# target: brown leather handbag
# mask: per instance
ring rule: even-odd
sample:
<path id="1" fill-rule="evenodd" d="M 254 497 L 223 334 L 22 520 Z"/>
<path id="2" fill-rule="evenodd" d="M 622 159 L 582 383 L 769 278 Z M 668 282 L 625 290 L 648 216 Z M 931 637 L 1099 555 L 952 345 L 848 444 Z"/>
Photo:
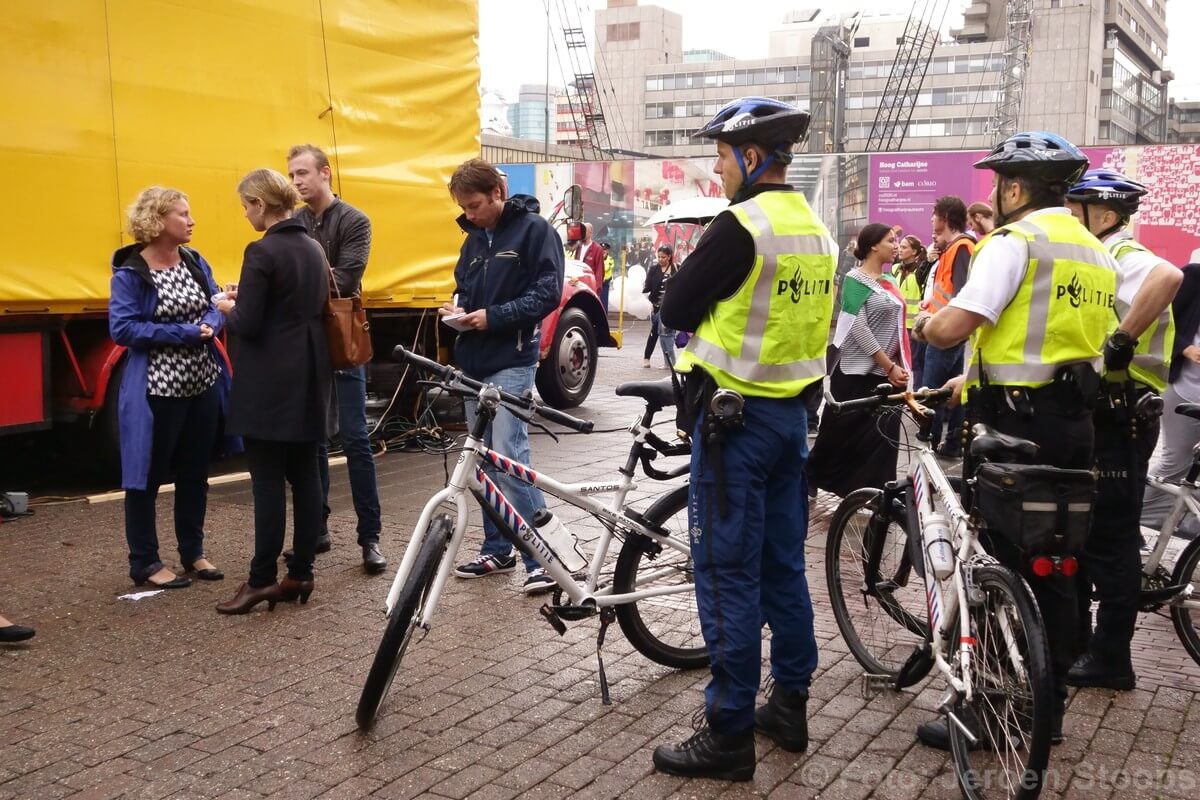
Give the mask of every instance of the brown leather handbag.
<path id="1" fill-rule="evenodd" d="M 325 261 L 329 275 L 331 293 L 327 301 L 325 313 L 325 324 L 331 363 L 334 369 L 344 369 L 363 365 L 372 359 L 373 353 L 369 322 L 359 295 L 342 297 L 327 257 Z"/>

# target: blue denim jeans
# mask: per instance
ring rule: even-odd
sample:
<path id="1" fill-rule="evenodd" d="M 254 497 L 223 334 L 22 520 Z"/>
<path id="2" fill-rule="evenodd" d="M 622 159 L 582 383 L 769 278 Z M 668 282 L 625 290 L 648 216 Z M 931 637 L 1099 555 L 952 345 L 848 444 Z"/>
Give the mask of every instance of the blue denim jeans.
<path id="1" fill-rule="evenodd" d="M 501 407 L 485 434 L 485 445 L 503 455 L 530 467 L 531 451 L 526 424 Z M 535 510 L 546 506 L 545 500 L 540 490 L 513 477 L 489 467 L 486 472 L 529 525 Z M 520 395 L 533 387 L 536 365 L 507 368 L 486 376 L 470 376 L 485 383 L 495 384 L 510 394 Z M 514 546 L 502 535 L 486 513 L 483 519 L 484 541 L 480 551 L 481 555 L 508 555 Z M 466 421 L 469 429 L 474 425 L 477 401 L 470 399 L 465 401 Z M 539 567 L 536 561 L 522 555 L 527 572 Z"/>
<path id="2" fill-rule="evenodd" d="M 677 332 L 662 325 L 660 311 L 654 310 L 651 317 L 651 326 L 644 353 L 644 359 L 650 359 L 657 341 L 662 350 L 664 359 L 664 367 L 673 368 L 675 361 L 675 347 L 674 338 Z"/>
<path id="3" fill-rule="evenodd" d="M 929 344 L 925 350 L 924 383 L 932 388 L 941 388 L 949 379 L 963 374 L 964 342 L 948 349 L 941 349 Z M 930 431 L 930 441 L 935 446 L 942 441 L 943 425 L 946 427 L 945 436 L 947 442 L 953 450 L 961 447 L 961 428 L 964 418 L 964 408 L 961 404 L 948 413 L 943 406 L 938 406 Z"/>
<path id="4" fill-rule="evenodd" d="M 366 377 L 365 366 L 334 371 L 340 440 L 347 462 L 351 492 L 357 519 L 358 545 L 378 543 L 381 530 L 381 511 L 376 476 L 376 469 L 366 425 Z M 325 521 L 331 513 L 328 503 L 329 483 L 328 446 L 321 442 L 318 459 L 324 516 Z M 327 534 L 327 526 L 323 524 L 323 533 Z"/>

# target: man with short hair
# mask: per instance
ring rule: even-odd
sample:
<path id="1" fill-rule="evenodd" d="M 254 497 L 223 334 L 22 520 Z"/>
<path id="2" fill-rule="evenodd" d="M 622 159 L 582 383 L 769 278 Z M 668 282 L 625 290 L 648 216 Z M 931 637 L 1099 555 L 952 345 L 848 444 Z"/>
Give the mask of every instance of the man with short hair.
<path id="1" fill-rule="evenodd" d="M 564 281 L 564 252 L 561 238 L 548 221 L 539 216 L 538 199 L 520 193 L 509 198 L 499 171 L 484 159 L 468 159 L 454 171 L 447 189 L 463 212 L 456 221 L 466 234 L 454 272 L 456 305 L 446 303 L 438 315 L 465 314 L 458 322 L 466 327 L 454 341 L 455 360 L 467 376 L 519 396 L 532 389 L 539 352 L 540 322 L 559 305 Z M 483 515 L 484 540 L 478 558 L 454 568 L 455 577 L 469 579 L 514 571 L 517 562 L 512 543 L 504 537 L 489 515 Z M 525 422 L 501 405 L 485 436 L 485 444 L 501 455 L 529 466 L 532 454 Z M 531 525 L 535 510 L 546 507 L 542 492 L 526 482 L 489 468 L 488 473 L 524 520 Z M 527 576 L 522 590 L 530 595 L 554 589 L 555 582 L 534 559 L 523 555 Z M 469 429 L 477 415 L 476 402 L 468 399 L 466 406 Z"/>
<path id="2" fill-rule="evenodd" d="M 987 203 L 976 202 L 967 207 L 967 214 L 969 231 L 974 237 L 978 241 L 993 231 L 995 227 L 993 210 Z"/>
<path id="3" fill-rule="evenodd" d="M 715 167 L 731 205 L 715 217 L 663 299 L 662 324 L 694 333 L 675 365 L 686 376 L 688 407 L 694 414 L 689 490 L 689 526 L 698 613 L 710 660 L 711 680 L 705 691 L 705 725 L 685 742 L 659 745 L 652 756 L 656 769 L 674 775 L 750 781 L 755 770 L 755 730 L 791 753 L 808 749 L 807 698 L 818 655 L 804 562 L 809 510 L 805 491 L 807 448 L 806 399 L 821 390 L 833 303 L 836 245 L 799 190 L 785 183 L 793 148 L 806 134 L 810 114 L 771 98 L 747 97 L 728 104 L 694 136 L 715 140 L 717 159 Z M 765 705 L 754 708 L 761 678 L 763 623 L 772 629 L 770 660 L 774 685 Z"/>
<path id="4" fill-rule="evenodd" d="M 1105 355 L 1105 390 L 1094 413 L 1097 489 L 1091 527 L 1078 577 L 1080 597 L 1080 634 L 1088 649 L 1065 676 L 1069 685 L 1131 691 L 1137 682 L 1131 657 L 1131 642 L 1140 608 L 1142 536 L 1139 521 L 1149 461 L 1159 438 L 1159 411 L 1147 412 L 1144 400 L 1161 394 L 1167 386 L 1174 327 L 1170 304 L 1183 279 L 1182 272 L 1135 240 L 1127 228 L 1148 188 L 1116 171 L 1098 169 L 1089 171 L 1067 193 L 1067 208 L 1106 246 L 1119 265 L 1119 285 Z M 1094 586 L 1098 605 L 1094 632 L 1089 601 Z"/>
<path id="5" fill-rule="evenodd" d="M 371 225 L 367 216 L 335 195 L 332 189 L 330 161 L 322 150 L 310 143 L 291 147 L 287 157 L 289 176 L 305 204 L 293 216 L 304 224 L 310 236 L 320 244 L 332 269 L 337 293 L 343 296 L 361 295 L 362 280 L 371 248 Z M 388 565 L 380 550 L 381 514 L 374 458 L 366 424 L 366 365 L 333 371 L 339 436 L 346 459 L 352 498 L 357 518 L 357 541 L 362 549 L 364 569 L 370 573 L 381 573 Z M 324 528 L 317 542 L 317 553 L 332 549 L 327 520 L 331 512 L 328 502 L 329 482 L 328 446 L 323 442 L 318 451 L 324 510 Z"/>
<path id="6" fill-rule="evenodd" d="M 968 282 L 937 315 L 920 317 L 914 327 L 914 335 L 944 348 L 972 338 L 969 370 L 948 383 L 956 399 L 963 388 L 972 422 L 982 422 L 1002 433 L 1038 443 L 1038 462 L 1062 469 L 1088 470 L 1093 466 L 1093 416 L 1113 298 L 1117 289 L 1117 264 L 1104 246 L 1063 206 L 1067 190 L 1085 171 L 1089 160 L 1078 148 L 1057 134 L 1036 131 L 1015 134 L 1000 143 L 974 167 L 994 171 L 992 201 L 1000 227 L 976 250 Z M 1062 722 L 1067 696 L 1065 678 L 1077 654 L 1077 590 L 1073 575 L 1034 575 L 1029 559 L 1012 540 L 1014 532 L 991 520 L 986 540 L 991 554 L 1021 575 L 1032 589 L 1045 623 L 1054 687 L 1050 741 L 1062 742 Z M 918 726 L 918 738 L 928 746 L 950 750 L 949 723 L 944 717 Z M 987 718 L 987 694 L 976 693 L 976 705 Z"/>
<path id="7" fill-rule="evenodd" d="M 965 284 L 975 244 L 973 239 L 965 233 L 967 218 L 966 206 L 959 197 L 943 196 L 935 202 L 931 221 L 939 253 L 936 266 L 926 283 L 925 298 L 922 307 L 926 316 L 945 308 Z M 922 439 L 928 439 L 939 455 L 949 459 L 958 459 L 961 455 L 961 431 L 963 412 L 961 408 L 949 410 L 938 408 L 927 434 L 923 431 L 917 435 Z M 961 342 L 944 349 L 930 344 L 926 348 L 922 382 L 933 387 L 940 386 L 963 371 L 965 343 Z M 943 426 L 946 434 L 943 441 Z"/>
<path id="8" fill-rule="evenodd" d="M 591 269 L 595 281 L 594 285 L 598 293 L 602 290 L 604 282 L 604 260 L 606 252 L 593 238 L 593 227 L 592 223 L 585 223 L 584 228 L 584 240 L 577 246 L 575 256 L 577 260 L 581 261 Z"/>

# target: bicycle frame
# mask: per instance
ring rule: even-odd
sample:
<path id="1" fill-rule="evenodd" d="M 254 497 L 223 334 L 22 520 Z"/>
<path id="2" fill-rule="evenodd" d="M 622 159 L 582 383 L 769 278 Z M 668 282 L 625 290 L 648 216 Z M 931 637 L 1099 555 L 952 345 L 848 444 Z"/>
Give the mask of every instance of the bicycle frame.
<path id="1" fill-rule="evenodd" d="M 470 502 L 476 499 L 488 505 L 512 532 L 529 550 L 531 555 L 557 583 L 573 605 L 614 606 L 653 597 L 692 591 L 692 584 L 683 584 L 614 595 L 611 587 L 599 588 L 600 575 L 617 528 L 644 536 L 660 545 L 688 552 L 685 545 L 648 527 L 623 511 L 628 493 L 637 487 L 630 470 L 622 470 L 620 482 L 564 484 L 488 448 L 473 432 L 468 436 L 447 486 L 436 493 L 424 506 L 385 601 L 385 614 L 390 617 L 414 563 L 420 544 L 436 510 L 444 504 L 452 502 L 456 509 L 456 523 L 447 551 L 439 566 L 417 624 L 427 629 L 468 526 Z M 501 490 L 484 471 L 485 464 L 525 482 L 602 520 L 603 531 L 588 565 L 585 582 L 580 584 L 552 553 L 537 533 L 510 503 Z M 630 428 L 639 445 L 650 432 L 640 421 Z M 592 494 L 613 494 L 611 503 L 606 505 L 593 498 Z M 644 576 L 651 579 L 661 573 L 653 570 Z"/>
<path id="2" fill-rule="evenodd" d="M 908 533 L 920 543 L 931 635 L 931 646 L 935 665 L 954 689 L 968 700 L 972 699 L 972 663 L 975 642 L 970 632 L 969 616 L 958 612 L 967 605 L 967 582 L 964 566 L 973 559 L 991 559 L 980 542 L 977 533 L 931 448 L 925 447 L 919 450 L 910 477 L 909 508 L 915 508 L 916 531 Z M 955 555 L 955 568 L 950 578 L 941 582 L 935 575 L 927 553 L 928 544 L 925 540 L 925 521 L 936 510 L 935 498 L 940 500 L 948 518 Z M 1001 626 L 1009 643 L 1009 649 L 1015 669 L 1023 669 L 1023 664 L 1007 621 L 1002 619 Z M 951 649 L 954 633 L 952 624 L 955 619 L 958 624 L 958 641 L 957 660 L 961 678 L 955 675 Z"/>
<path id="3" fill-rule="evenodd" d="M 1200 486 L 1190 481 L 1174 482 L 1152 475 L 1147 477 L 1147 484 L 1161 490 L 1175 498 L 1172 508 L 1157 534 L 1155 544 L 1144 563 L 1142 572 L 1144 577 L 1153 576 L 1159 567 L 1176 528 L 1188 512 L 1200 521 Z M 1170 599 L 1166 604 L 1182 606 L 1194 610 L 1200 610 L 1200 599 L 1191 591 L 1180 594 Z"/>

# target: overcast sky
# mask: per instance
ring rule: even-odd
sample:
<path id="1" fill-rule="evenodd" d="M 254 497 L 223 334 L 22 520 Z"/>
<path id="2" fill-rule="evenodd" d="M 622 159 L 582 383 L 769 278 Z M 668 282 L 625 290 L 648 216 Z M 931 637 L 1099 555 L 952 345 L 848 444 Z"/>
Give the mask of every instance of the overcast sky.
<path id="1" fill-rule="evenodd" d="M 500 91 L 510 100 L 516 100 L 516 88 L 523 83 L 545 83 L 547 70 L 546 22 L 548 9 L 553 25 L 549 69 L 551 85 L 565 85 L 564 72 L 571 73 L 561 31 L 562 27 L 582 27 L 591 41 L 594 24 L 594 9 L 607 7 L 606 0 L 480 0 L 481 28 L 480 40 L 483 87 Z M 639 0 L 642 5 L 659 5 L 683 15 L 684 49 L 713 49 L 740 59 L 764 58 L 767 54 L 768 31 L 781 22 L 785 13 L 798 8 L 832 7 L 909 12 L 913 6 L 912 0 L 844 0 L 840 3 L 809 0 Z M 1167 44 L 1167 66 L 1177 74 L 1169 94 L 1180 99 L 1200 99 L 1200 50 L 1177 32 L 1200 30 L 1200 3 L 1195 0 L 1168 0 L 1168 29 L 1178 33 Z M 946 20 L 960 19 L 967 0 L 948 0 L 950 12 Z M 751 10 L 757 12 L 759 22 L 755 23 Z"/>

